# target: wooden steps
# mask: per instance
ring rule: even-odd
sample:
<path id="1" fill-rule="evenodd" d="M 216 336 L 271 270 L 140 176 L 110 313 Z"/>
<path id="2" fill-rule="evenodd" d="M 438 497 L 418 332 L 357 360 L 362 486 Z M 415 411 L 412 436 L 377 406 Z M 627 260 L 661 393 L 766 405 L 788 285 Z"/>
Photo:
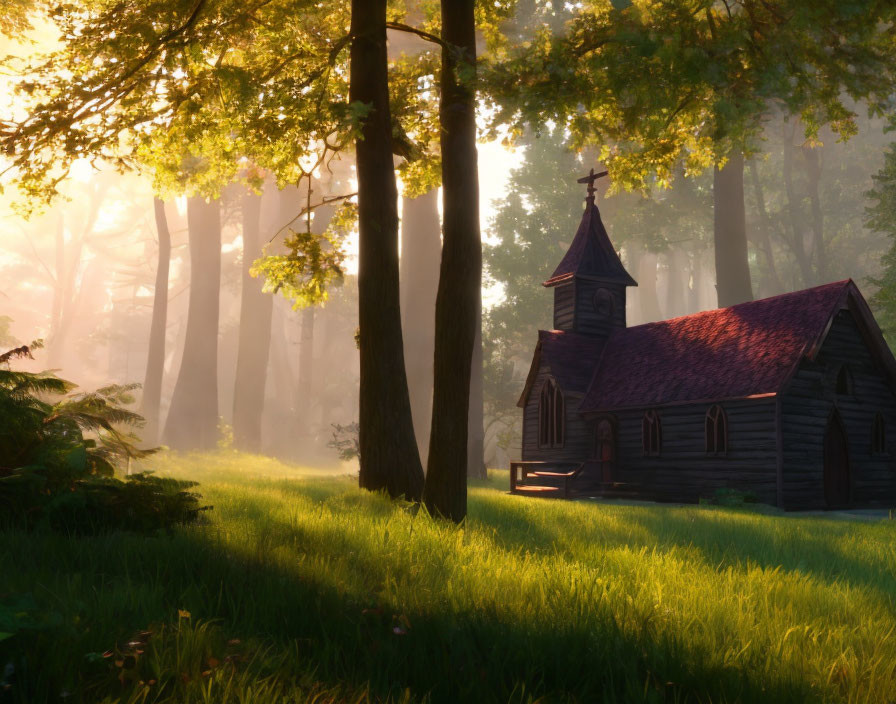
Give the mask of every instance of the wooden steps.
<path id="1" fill-rule="evenodd" d="M 530 485 L 518 486 L 512 493 L 519 495 L 546 498 L 565 498 L 564 492 L 562 488 L 554 486 Z"/>

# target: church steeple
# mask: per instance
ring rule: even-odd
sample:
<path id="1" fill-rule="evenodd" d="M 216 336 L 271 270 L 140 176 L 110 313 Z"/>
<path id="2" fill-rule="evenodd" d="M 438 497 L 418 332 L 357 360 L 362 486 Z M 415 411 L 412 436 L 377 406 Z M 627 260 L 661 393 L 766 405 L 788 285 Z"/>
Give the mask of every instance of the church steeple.
<path id="1" fill-rule="evenodd" d="M 626 287 L 638 285 L 625 269 L 610 240 L 595 202 L 594 180 L 606 175 L 606 171 L 596 174 L 592 168 L 590 174 L 577 181 L 588 184 L 585 210 L 577 232 L 567 252 L 550 278 L 542 284 L 555 290 L 554 328 L 598 335 L 608 334 L 615 327 L 625 327 L 625 311 Z"/>

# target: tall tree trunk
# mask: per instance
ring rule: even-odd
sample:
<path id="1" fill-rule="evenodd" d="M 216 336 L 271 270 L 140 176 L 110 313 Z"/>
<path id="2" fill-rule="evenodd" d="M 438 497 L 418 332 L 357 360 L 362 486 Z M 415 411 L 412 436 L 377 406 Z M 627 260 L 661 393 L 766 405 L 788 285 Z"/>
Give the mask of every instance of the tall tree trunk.
<path id="1" fill-rule="evenodd" d="M 778 274 L 772 248 L 770 235 L 772 228 L 765 201 L 764 195 L 755 160 L 751 159 L 749 163 L 750 175 L 759 214 L 758 242 L 759 248 L 763 253 L 766 263 L 771 291 L 766 295 L 776 295 L 784 292 L 784 287 Z"/>
<path id="2" fill-rule="evenodd" d="M 816 263 L 816 272 L 815 283 L 825 283 L 827 279 L 827 263 L 824 242 L 824 220 L 820 200 L 820 184 L 822 167 L 820 155 L 821 149 L 806 145 L 801 149 L 805 159 L 808 182 L 808 191 L 811 207 L 811 222 L 812 226 L 814 255 Z"/>
<path id="3" fill-rule="evenodd" d="M 190 260 L 190 284 L 186 334 L 182 359 L 163 435 L 165 443 L 177 450 L 210 449 L 216 447 L 218 414 L 217 397 L 217 353 L 221 267 L 221 214 L 219 200 L 208 201 L 200 197 L 190 197 L 187 202 Z"/>
<path id="4" fill-rule="evenodd" d="M 785 136 L 783 148 L 783 165 L 782 169 L 787 200 L 787 208 L 791 230 L 790 246 L 799 267 L 803 286 L 807 287 L 811 285 L 814 279 L 810 259 L 806 252 L 804 233 L 802 224 L 803 218 L 796 195 L 793 179 L 793 158 L 794 148 L 792 143 L 793 133 Z"/>
<path id="5" fill-rule="evenodd" d="M 359 258 L 358 262 L 360 353 L 360 462 L 359 483 L 362 488 L 387 491 L 391 496 L 419 500 L 422 494 L 423 474 L 414 434 L 404 361 L 400 313 L 397 190 L 393 165 L 386 48 L 386 0 L 352 0 L 350 102 L 368 105 L 371 110 L 363 121 L 356 144 L 356 162 L 359 199 Z"/>
<path id="6" fill-rule="evenodd" d="M 143 432 L 143 441 L 151 446 L 158 442 L 160 420 L 159 416 L 162 382 L 164 370 L 167 322 L 168 288 L 171 248 L 171 238 L 163 200 L 154 197 L 154 212 L 158 241 L 158 254 L 147 362 L 142 399 L 142 414 L 146 419 L 146 425 Z"/>
<path id="7" fill-rule="evenodd" d="M 479 224 L 475 107 L 475 91 L 468 78 L 462 82 L 459 73 L 474 70 L 476 61 L 474 0 L 441 0 L 442 38 L 449 46 L 442 50 L 440 119 L 440 149 L 442 157 L 443 209 L 443 243 L 436 311 L 433 408 L 431 433 L 424 500 L 430 512 L 459 522 L 466 516 L 467 500 L 466 485 L 471 361 L 481 307 L 481 242 Z"/>
<path id="8" fill-rule="evenodd" d="M 439 275 L 439 262 L 441 255 L 441 232 L 438 209 L 438 189 L 434 189 L 416 198 L 404 198 L 402 205 L 401 237 L 402 325 L 407 374 L 415 434 L 421 458 L 428 456 L 432 403 L 433 367 L 435 324 L 435 305 Z"/>
<path id="9" fill-rule="evenodd" d="M 714 210 L 714 235 L 717 295 L 719 307 L 726 307 L 739 303 L 753 300 L 748 257 L 743 180 L 744 158 L 741 152 L 731 152 L 724 168 L 715 167 L 713 186 Z"/>
<path id="10" fill-rule="evenodd" d="M 685 301 L 686 282 L 685 277 L 686 272 L 685 267 L 686 257 L 683 251 L 677 248 L 673 248 L 665 254 L 668 272 L 666 283 L 665 310 L 666 319 L 684 315 L 686 306 Z"/>
<path id="11" fill-rule="evenodd" d="M 637 265 L 635 269 L 637 273 L 639 306 L 642 323 L 657 321 L 663 317 L 660 309 L 657 290 L 657 270 L 658 256 L 652 252 L 639 251 L 633 258 Z"/>
<path id="12" fill-rule="evenodd" d="M 239 337 L 234 390 L 233 411 L 234 446 L 239 449 L 250 452 L 259 452 L 261 448 L 262 421 L 270 346 L 273 297 L 262 291 L 263 281 L 252 277 L 249 273 L 253 262 L 262 255 L 263 237 L 261 231 L 261 218 L 262 196 L 250 191 L 242 196 L 243 245 L 242 278 Z"/>
<path id="13" fill-rule="evenodd" d="M 481 479 L 487 479 L 487 471 L 485 460 L 484 404 L 483 373 L 483 352 L 481 332 L 482 321 L 480 300 L 476 331 L 471 362 L 471 370 L 468 431 L 467 477 Z"/>

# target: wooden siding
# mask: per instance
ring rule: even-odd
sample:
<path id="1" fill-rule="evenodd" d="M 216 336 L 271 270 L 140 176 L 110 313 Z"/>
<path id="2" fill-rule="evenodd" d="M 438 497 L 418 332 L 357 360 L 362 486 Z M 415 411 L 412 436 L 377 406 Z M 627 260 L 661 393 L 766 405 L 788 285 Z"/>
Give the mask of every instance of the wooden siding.
<path id="1" fill-rule="evenodd" d="M 626 327 L 626 287 L 622 285 L 605 283 L 583 279 L 577 279 L 575 289 L 575 330 L 580 333 L 607 336 L 615 329 Z M 613 296 L 613 308 L 611 316 L 607 318 L 596 311 L 594 303 L 594 297 L 597 291 L 602 288 L 608 290 Z"/>
<path id="2" fill-rule="evenodd" d="M 660 456 L 645 456 L 642 444 L 642 421 L 645 409 L 629 409 L 615 413 L 618 428 L 617 445 L 618 464 L 613 480 L 639 485 L 662 500 L 689 502 L 711 497 L 717 489 L 727 488 L 753 492 L 760 502 L 774 504 L 777 498 L 776 463 L 775 398 L 765 398 L 723 402 L 719 404 L 726 413 L 728 424 L 727 452 L 723 455 L 710 455 L 705 452 L 705 416 L 712 404 L 706 403 L 658 407 L 662 430 L 662 443 Z"/>
<path id="3" fill-rule="evenodd" d="M 574 330 L 574 325 L 575 291 L 576 287 L 575 282 L 561 285 L 554 287 L 554 329 L 561 330 Z"/>
<path id="4" fill-rule="evenodd" d="M 523 424 L 522 461 L 548 461 L 581 462 L 588 458 L 591 452 L 591 439 L 590 425 L 578 415 L 578 410 L 583 396 L 564 392 L 565 432 L 563 448 L 540 448 L 538 444 L 539 420 L 539 400 L 542 388 L 550 373 L 550 366 L 543 359 L 524 410 Z"/>
<path id="5" fill-rule="evenodd" d="M 852 314 L 844 310 L 837 314 L 814 362 L 803 361 L 782 395 L 783 493 L 784 506 L 789 509 L 825 509 L 824 482 L 824 435 L 829 417 L 836 406 L 848 436 L 853 506 L 896 506 L 896 398 L 861 335 Z M 886 456 L 871 455 L 871 434 L 874 417 L 879 410 L 885 418 L 888 452 Z M 854 393 L 840 396 L 835 393 L 836 374 L 841 364 L 846 364 L 852 376 Z"/>

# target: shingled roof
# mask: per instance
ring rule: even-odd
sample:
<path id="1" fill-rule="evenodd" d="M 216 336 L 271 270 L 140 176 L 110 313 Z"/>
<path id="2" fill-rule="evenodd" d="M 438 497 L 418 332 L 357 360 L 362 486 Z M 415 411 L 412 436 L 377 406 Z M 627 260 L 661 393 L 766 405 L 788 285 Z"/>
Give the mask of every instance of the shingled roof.
<path id="1" fill-rule="evenodd" d="M 728 307 L 614 331 L 609 338 L 580 409 L 582 413 L 692 401 L 740 398 L 777 393 L 790 378 L 801 358 L 815 356 L 836 310 L 848 305 L 860 320 L 865 333 L 893 379 L 894 361 L 861 294 L 851 279 L 800 291 Z"/>
<path id="2" fill-rule="evenodd" d="M 564 257 L 550 278 L 542 284 L 546 287 L 552 287 L 579 276 L 621 283 L 630 286 L 638 285 L 624 268 L 610 240 L 592 196 L 586 200 L 586 206 L 580 225 L 574 238 Z"/>
<path id="3" fill-rule="evenodd" d="M 587 390 L 605 343 L 605 338 L 583 335 L 568 331 L 553 330 L 549 331 L 539 330 L 539 337 L 529 375 L 517 406 L 523 407 L 534 383 L 539 367 L 539 361 L 543 357 L 549 366 L 552 374 L 563 392 L 584 394 Z"/>

